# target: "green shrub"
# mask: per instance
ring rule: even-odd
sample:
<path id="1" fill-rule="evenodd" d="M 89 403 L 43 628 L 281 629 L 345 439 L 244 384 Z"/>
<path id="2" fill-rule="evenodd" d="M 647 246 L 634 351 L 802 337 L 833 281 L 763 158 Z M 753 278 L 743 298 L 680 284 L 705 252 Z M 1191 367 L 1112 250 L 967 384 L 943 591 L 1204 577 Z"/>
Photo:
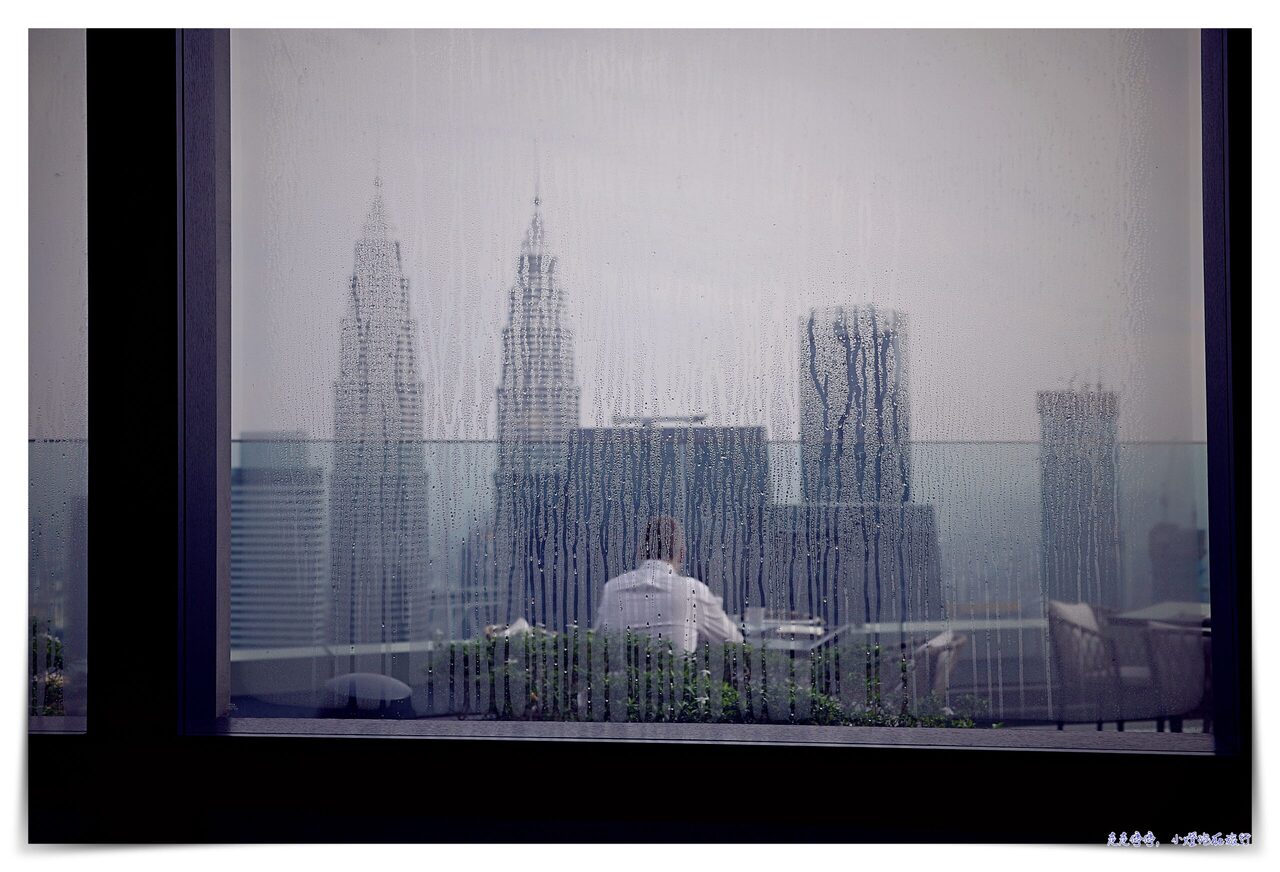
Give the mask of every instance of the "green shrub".
<path id="1" fill-rule="evenodd" d="M 665 722 L 678 723 L 789 723 L 834 726 L 970 727 L 987 712 L 985 700 L 969 697 L 953 700 L 949 707 L 932 695 L 910 695 L 911 664 L 901 651 L 885 652 L 880 646 L 847 644 L 814 652 L 793 652 L 760 648 L 747 644 L 705 645 L 690 655 L 675 651 L 669 642 L 634 633 L 611 637 L 578 628 L 560 634 L 537 628 L 521 636 L 456 642 L 431 653 L 423 675 L 431 714 L 509 720 Z"/>
<path id="2" fill-rule="evenodd" d="M 40 619 L 32 615 L 30 620 L 29 697 L 29 716 L 55 716 L 65 714 L 64 685 L 64 654 L 62 641 L 53 634 L 47 621 L 42 631 Z M 41 700 L 40 687 L 42 682 L 44 686 L 43 700 Z"/>

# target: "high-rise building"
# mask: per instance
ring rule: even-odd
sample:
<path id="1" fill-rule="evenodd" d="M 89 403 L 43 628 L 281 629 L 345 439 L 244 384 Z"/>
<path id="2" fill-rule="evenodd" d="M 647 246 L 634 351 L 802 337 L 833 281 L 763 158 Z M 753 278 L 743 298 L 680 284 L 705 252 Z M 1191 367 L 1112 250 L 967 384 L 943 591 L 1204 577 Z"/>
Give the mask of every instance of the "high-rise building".
<path id="1" fill-rule="evenodd" d="M 1118 394 L 1099 389 L 1039 391 L 1036 398 L 1040 422 L 1041 582 L 1046 599 L 1068 602 L 1085 602 L 1110 608 L 1121 607 L 1121 563 L 1118 516 L 1117 475 L 1117 438 Z"/>
<path id="2" fill-rule="evenodd" d="M 905 350 L 905 318 L 900 313 L 873 305 L 813 309 L 800 323 L 800 440 L 802 480 L 806 502 L 834 504 L 899 503 L 910 500 L 909 412 Z"/>
<path id="3" fill-rule="evenodd" d="M 771 528 L 774 575 L 784 582 L 789 608 L 807 610 L 831 627 L 849 623 L 937 620 L 945 616 L 936 515 L 932 506 L 912 503 L 906 317 L 899 312 L 871 304 L 813 309 L 799 324 L 801 506 L 776 506 Z"/>
<path id="4" fill-rule="evenodd" d="M 497 389 L 498 437 L 494 536 L 487 546 L 475 552 L 491 556 L 491 563 L 472 576 L 472 591 L 484 591 L 495 623 L 507 623 L 536 610 L 532 592 L 545 589 L 548 582 L 542 563 L 555 522 L 563 523 L 563 514 L 553 496 L 565 481 L 568 439 L 578 424 L 580 391 L 575 382 L 572 331 L 565 325 L 565 301 L 557 270 L 558 259 L 547 251 L 540 199 L 535 196 L 533 214 L 517 259 L 515 280 L 509 291 L 508 321 L 502 332 L 502 369 Z"/>
<path id="5" fill-rule="evenodd" d="M 232 649 L 273 649 L 324 645 L 329 592 L 329 574 L 323 469 L 310 458 L 305 433 L 285 433 L 243 433 L 239 448 L 239 462 L 231 471 L 230 628 Z"/>
<path id="6" fill-rule="evenodd" d="M 426 636 L 428 547 L 427 528 L 427 479 L 423 431 L 423 385 L 415 354 L 417 327 L 409 309 L 409 284 L 403 273 L 399 243 L 391 238 L 379 179 L 375 181 L 375 196 L 355 249 L 355 261 L 339 338 L 339 373 L 335 388 L 335 438 L 329 502 L 333 605 L 328 639 L 335 645 L 366 646 L 417 640 Z M 351 666 L 353 671 L 387 672 L 392 664 L 385 653 Z"/>

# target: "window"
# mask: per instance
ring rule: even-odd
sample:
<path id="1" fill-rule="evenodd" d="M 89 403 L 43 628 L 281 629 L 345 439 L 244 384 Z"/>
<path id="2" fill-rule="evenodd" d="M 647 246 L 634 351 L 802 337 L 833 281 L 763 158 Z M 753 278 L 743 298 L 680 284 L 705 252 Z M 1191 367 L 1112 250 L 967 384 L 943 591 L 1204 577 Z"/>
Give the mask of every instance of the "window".
<path id="1" fill-rule="evenodd" d="M 486 733 L 499 721 L 624 723 L 707 724 L 705 736 L 742 736 L 738 725 L 1007 727 L 1046 731 L 1166 732 L 1167 747 L 1209 750 L 1212 731 L 1200 199 L 1199 34 L 1192 32 L 248 32 L 232 34 L 233 430 L 230 602 L 231 713 L 236 717 L 375 717 Z M 677 543 L 665 553 L 646 537 L 655 518 L 674 518 Z"/>
<path id="2" fill-rule="evenodd" d="M 376 838 L 463 839 L 711 838 L 1101 841 L 1139 807 L 1152 826 L 1247 830 L 1252 780 L 1247 408 L 1234 405 L 1234 383 L 1247 374 L 1248 261 L 1248 79 L 1248 34 L 592 33 L 258 33 L 89 31 L 86 37 L 89 295 L 87 575 L 127 580 L 90 591 L 95 674 L 87 733 L 29 736 L 30 838 L 39 841 Z M 597 802 L 581 777 L 625 770 L 698 769 L 751 790 L 691 809 L 671 801 L 666 779 L 641 779 Z M 867 786 L 858 803 L 791 803 L 797 777 Z M 495 802 L 494 771 L 522 779 L 534 766 L 532 801 Z M 346 803 L 386 771 L 431 772 L 438 782 L 379 778 L 379 804 Z M 1168 686 L 1165 676 L 1209 652 L 1213 680 Z M 623 597 L 604 582 L 641 566 L 659 564 Z M 328 149 L 366 167 L 307 166 Z M 661 568 L 678 543 L 683 532 L 681 582 Z M 660 612 L 639 592 L 665 586 L 672 610 Z M 920 805 L 964 783 L 965 803 Z M 1184 241 L 1177 262 L 1155 255 L 1171 236 Z M 1072 379 L 1062 362 L 1084 356 L 1092 369 Z M 1174 597 L 1207 585 L 1212 606 Z M 835 157 L 846 156 L 844 176 L 817 170 Z M 1096 195 L 1119 210 L 1073 208 Z M 737 51 L 766 66 L 725 66 Z M 867 59 L 902 75 L 877 81 Z M 1037 243 L 1020 261 L 1017 234 Z"/>

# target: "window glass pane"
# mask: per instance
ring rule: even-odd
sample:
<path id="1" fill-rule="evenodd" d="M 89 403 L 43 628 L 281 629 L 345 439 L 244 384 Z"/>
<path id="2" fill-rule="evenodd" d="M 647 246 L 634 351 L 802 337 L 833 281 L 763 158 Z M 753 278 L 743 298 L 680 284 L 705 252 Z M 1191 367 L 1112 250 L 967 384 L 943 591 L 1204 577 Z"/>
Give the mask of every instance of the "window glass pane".
<path id="1" fill-rule="evenodd" d="M 85 38 L 83 30 L 29 31 L 29 566 L 29 712 L 31 730 L 83 731 L 86 712 L 87 646 L 87 198 Z"/>
<path id="2" fill-rule="evenodd" d="M 605 736 L 618 722 L 644 721 L 731 738 L 838 735 L 813 728 L 862 725 L 1089 730 L 1186 732 L 1211 730 L 1200 191 L 1199 40 L 1197 32 L 599 32 L 246 32 L 233 33 L 233 474 L 230 650 L 234 715 L 396 717 L 408 728 L 550 735 L 530 719 Z"/>

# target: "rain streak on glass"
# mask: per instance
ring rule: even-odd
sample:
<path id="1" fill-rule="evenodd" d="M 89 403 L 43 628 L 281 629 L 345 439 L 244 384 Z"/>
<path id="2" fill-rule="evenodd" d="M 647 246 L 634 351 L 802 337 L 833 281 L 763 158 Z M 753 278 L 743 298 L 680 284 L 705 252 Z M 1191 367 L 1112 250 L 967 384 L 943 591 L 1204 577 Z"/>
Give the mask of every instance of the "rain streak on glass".
<path id="1" fill-rule="evenodd" d="M 727 738 L 752 725 L 1204 730 L 1209 637 L 1203 325 L 1200 261 L 1198 34 L 1182 32 L 250 31 L 232 34 L 233 298 L 232 697 L 235 715 L 465 720 L 479 733 L 500 721 L 704 723 Z"/>

